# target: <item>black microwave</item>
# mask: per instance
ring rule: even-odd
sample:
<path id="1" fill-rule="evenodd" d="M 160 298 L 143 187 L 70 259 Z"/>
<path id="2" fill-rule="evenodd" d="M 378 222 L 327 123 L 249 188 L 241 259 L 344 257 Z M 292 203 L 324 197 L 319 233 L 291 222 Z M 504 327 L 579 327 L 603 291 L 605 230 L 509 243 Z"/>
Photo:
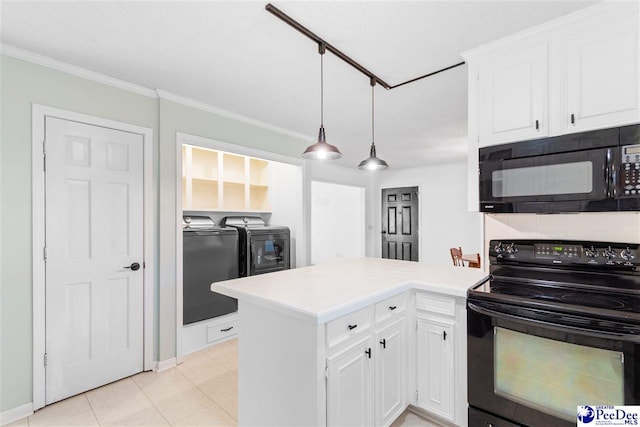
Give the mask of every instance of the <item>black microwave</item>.
<path id="1" fill-rule="evenodd" d="M 633 211 L 640 210 L 640 125 L 627 126 L 480 148 L 479 153 L 479 177 L 480 211 L 499 213 L 550 213 L 573 212 Z"/>

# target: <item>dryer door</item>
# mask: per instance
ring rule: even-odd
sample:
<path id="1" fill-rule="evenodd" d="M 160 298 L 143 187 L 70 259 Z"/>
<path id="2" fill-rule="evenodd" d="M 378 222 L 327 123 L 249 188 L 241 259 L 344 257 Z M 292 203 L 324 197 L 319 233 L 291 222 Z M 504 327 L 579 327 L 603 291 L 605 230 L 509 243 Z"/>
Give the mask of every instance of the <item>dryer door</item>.
<path id="1" fill-rule="evenodd" d="M 288 233 L 272 233 L 268 234 L 253 234 L 250 238 L 250 264 L 249 275 L 254 275 L 288 269 L 290 268 L 290 239 Z"/>

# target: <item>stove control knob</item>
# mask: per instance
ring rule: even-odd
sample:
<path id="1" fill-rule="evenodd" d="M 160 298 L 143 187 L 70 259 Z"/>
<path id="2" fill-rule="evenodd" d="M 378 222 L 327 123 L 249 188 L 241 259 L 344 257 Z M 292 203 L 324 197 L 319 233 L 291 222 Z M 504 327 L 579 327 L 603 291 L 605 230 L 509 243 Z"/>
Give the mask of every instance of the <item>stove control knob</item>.
<path id="1" fill-rule="evenodd" d="M 505 251 L 505 248 L 502 243 L 497 243 L 499 244 L 495 245 L 494 250 L 499 254 Z"/>
<path id="2" fill-rule="evenodd" d="M 616 252 L 609 246 L 608 248 L 604 250 L 602 254 L 605 259 L 612 259 L 616 257 Z"/>
<path id="3" fill-rule="evenodd" d="M 627 247 L 627 248 L 621 251 L 620 254 L 620 255 L 624 260 L 629 261 L 630 261 L 636 258 L 636 256 L 635 252 L 631 251 L 629 247 Z"/>
<path id="4" fill-rule="evenodd" d="M 514 253 L 518 252 L 518 249 L 514 243 L 511 243 L 506 249 L 507 253 L 512 254 L 516 254 Z"/>
<path id="5" fill-rule="evenodd" d="M 584 252 L 586 257 L 591 258 L 596 258 L 598 257 L 598 253 L 594 246 L 589 247 L 591 248 L 585 249 L 585 251 Z"/>

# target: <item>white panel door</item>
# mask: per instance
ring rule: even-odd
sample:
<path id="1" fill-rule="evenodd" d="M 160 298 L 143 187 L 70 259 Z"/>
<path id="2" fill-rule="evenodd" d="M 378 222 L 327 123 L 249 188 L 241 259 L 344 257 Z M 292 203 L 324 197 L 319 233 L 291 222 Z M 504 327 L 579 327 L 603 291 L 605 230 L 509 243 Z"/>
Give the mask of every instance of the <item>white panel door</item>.
<path id="1" fill-rule="evenodd" d="M 454 386 L 455 382 L 454 367 L 454 354 L 453 347 L 454 343 L 453 328 L 453 323 L 441 322 L 418 317 L 417 349 L 418 357 L 417 367 L 418 381 L 418 406 L 433 412 L 452 421 L 454 417 Z"/>
<path id="2" fill-rule="evenodd" d="M 377 350 L 375 364 L 375 398 L 376 426 L 389 426 L 402 412 L 406 406 L 405 372 L 406 360 L 405 329 L 405 319 L 402 318 L 383 329 L 376 334 Z"/>
<path id="3" fill-rule="evenodd" d="M 640 74 L 639 70 L 640 48 L 638 21 L 636 16 L 614 26 L 593 30 L 567 41 L 567 104 L 566 127 L 569 132 L 580 131 L 637 123 L 640 119 Z"/>
<path id="4" fill-rule="evenodd" d="M 371 358 L 372 346 L 372 339 L 370 337 L 355 344 L 344 351 L 332 356 L 327 359 L 328 376 L 327 381 L 327 426 L 373 426 L 373 411 L 372 362 Z"/>
<path id="5" fill-rule="evenodd" d="M 548 50 L 546 44 L 481 65 L 479 73 L 480 85 L 480 147 L 484 146 L 542 137 L 548 135 L 548 80 L 547 76 Z"/>
<path id="6" fill-rule="evenodd" d="M 346 259 L 365 257 L 365 224 L 363 220 L 365 216 L 365 189 L 360 187 L 329 183 L 317 181 L 311 181 L 311 197 L 310 201 L 311 219 L 311 263 L 314 265 Z M 333 230 L 329 234 L 327 230 Z"/>
<path id="7" fill-rule="evenodd" d="M 46 121 L 46 266 L 46 405 L 51 403 L 142 371 L 143 361 L 143 137 L 137 134 L 48 117 Z M 137 270 L 133 263 L 138 263 L 141 267 Z"/>

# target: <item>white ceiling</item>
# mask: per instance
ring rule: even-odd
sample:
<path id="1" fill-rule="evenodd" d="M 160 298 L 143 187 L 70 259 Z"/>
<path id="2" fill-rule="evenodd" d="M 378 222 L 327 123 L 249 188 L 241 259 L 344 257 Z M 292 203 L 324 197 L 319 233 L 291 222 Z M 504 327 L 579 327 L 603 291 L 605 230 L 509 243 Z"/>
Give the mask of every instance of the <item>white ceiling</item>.
<path id="1" fill-rule="evenodd" d="M 150 88 L 157 88 L 253 119 L 308 136 L 309 144 L 317 135 L 320 119 L 320 57 L 314 43 L 264 10 L 265 1 L 2 1 L 1 39 L 2 43 Z M 392 85 L 459 62 L 461 52 L 588 6 L 598 1 L 448 1 L 273 1 L 274 5 L 335 46 Z M 395 169 L 460 160 L 466 156 L 467 113 L 467 67 L 463 66 L 390 91 L 376 86 L 376 145 L 379 155 Z M 328 52 L 325 56 L 325 125 L 328 142 L 338 146 L 345 156 L 336 163 L 351 168 L 367 156 L 371 140 L 371 93 L 368 78 Z"/>

